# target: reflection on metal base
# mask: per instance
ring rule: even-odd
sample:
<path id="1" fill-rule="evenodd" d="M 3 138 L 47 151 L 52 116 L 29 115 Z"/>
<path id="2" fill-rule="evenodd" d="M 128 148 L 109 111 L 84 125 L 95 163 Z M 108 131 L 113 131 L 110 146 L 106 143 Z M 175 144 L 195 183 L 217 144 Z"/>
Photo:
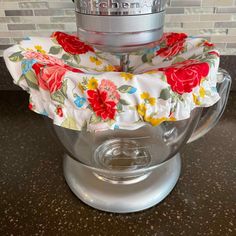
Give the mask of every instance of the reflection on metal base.
<path id="1" fill-rule="evenodd" d="M 181 168 L 181 162 L 180 155 L 178 154 L 156 169 L 146 178 L 144 180 L 137 183 L 126 185 L 118 184 L 112 184 L 101 180 L 96 177 L 91 170 L 85 167 L 67 155 L 65 155 L 63 165 L 65 178 L 69 186 L 75 195 L 85 203 L 97 209 L 110 212 L 121 213 L 127 213 L 140 211 L 152 207 L 161 201 L 171 192 L 178 180 Z"/>

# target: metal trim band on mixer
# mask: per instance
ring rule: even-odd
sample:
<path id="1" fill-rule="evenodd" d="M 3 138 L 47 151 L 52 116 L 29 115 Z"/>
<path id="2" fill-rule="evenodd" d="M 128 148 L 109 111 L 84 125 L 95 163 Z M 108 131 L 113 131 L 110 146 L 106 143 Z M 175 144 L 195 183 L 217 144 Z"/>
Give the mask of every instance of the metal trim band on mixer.
<path id="1" fill-rule="evenodd" d="M 116 16 L 104 16 L 88 15 L 77 13 L 76 12 L 77 27 L 82 29 L 85 30 L 96 32 L 108 33 L 109 32 L 113 33 L 116 32 L 123 33 L 125 32 L 130 33 L 131 28 L 133 32 L 137 32 L 154 30 L 160 28 L 162 28 L 164 24 L 165 12 L 166 11 L 162 11 L 162 12 L 152 14 L 131 16 L 124 16 L 120 17 Z"/>
<path id="2" fill-rule="evenodd" d="M 131 33 L 103 33 L 88 31 L 78 28 L 78 33 L 82 41 L 85 41 L 100 50 L 109 52 L 118 53 L 128 53 L 139 50 L 140 49 L 144 47 L 147 47 L 147 45 L 152 43 L 157 40 L 160 39 L 163 33 L 163 27 L 157 29 L 148 31 Z"/>
<path id="3" fill-rule="evenodd" d="M 166 0 L 76 0 L 75 3 L 76 7 L 76 11 L 80 13 L 92 15 L 135 15 L 150 14 L 160 12 L 164 10 L 166 4 Z"/>
<path id="4" fill-rule="evenodd" d="M 76 17 L 78 33 L 79 38 L 84 41 L 100 50 L 119 53 L 128 53 L 132 51 L 140 49 L 147 45 L 156 41 L 162 37 L 164 22 L 166 0 L 76 0 Z"/>

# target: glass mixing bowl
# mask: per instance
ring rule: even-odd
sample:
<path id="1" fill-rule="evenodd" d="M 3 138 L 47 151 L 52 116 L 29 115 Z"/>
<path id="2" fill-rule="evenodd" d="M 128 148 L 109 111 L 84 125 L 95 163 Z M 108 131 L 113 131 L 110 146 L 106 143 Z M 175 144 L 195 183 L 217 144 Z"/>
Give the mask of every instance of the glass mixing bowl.
<path id="1" fill-rule="evenodd" d="M 46 120 L 54 134 L 64 148 L 67 154 L 64 160 L 64 170 L 66 179 L 73 192 L 81 199 L 90 205 L 103 210 L 117 212 L 129 212 L 143 209 L 149 207 L 161 200 L 170 192 L 177 181 L 180 171 L 180 160 L 177 154 L 180 150 L 187 142 L 191 142 L 206 134 L 219 120 L 226 106 L 231 83 L 230 77 L 226 71 L 220 70 L 218 74 L 218 89 L 221 99 L 214 105 L 208 108 L 197 108 L 192 111 L 190 118 L 185 120 L 172 122 L 163 122 L 161 125 L 154 127 L 148 124 L 136 130 L 111 130 L 96 132 L 76 131 L 60 127 L 55 125 L 48 119 Z M 174 180 L 169 184 L 168 191 L 166 189 L 162 197 L 139 208 L 136 206 L 128 211 L 129 203 L 126 204 L 125 199 L 120 208 L 111 207 L 112 204 L 119 204 L 121 197 L 128 191 L 135 191 L 135 187 L 140 182 L 145 182 L 153 172 L 159 173 L 162 168 L 164 177 L 157 176 L 158 179 L 164 179 L 160 182 L 167 182 L 168 178 L 175 172 Z M 113 188 L 114 195 L 119 195 L 119 199 L 115 199 L 110 203 L 103 202 L 101 207 L 100 202 L 106 199 L 106 194 Z M 122 190 L 118 194 L 117 189 L 114 185 L 119 185 L 119 190 L 124 185 L 133 185 L 133 190 L 126 188 Z M 81 188 L 81 181 L 87 181 L 86 178 L 93 179 Z M 90 172 L 90 177 L 82 173 L 81 167 Z M 153 189 L 158 189 L 158 186 L 154 187 L 142 186 L 140 188 Z M 172 160 L 172 168 L 163 169 L 167 165 Z M 95 200 L 94 199 L 103 191 L 103 195 L 99 199 Z M 94 182 L 101 187 L 95 191 L 96 186 Z M 68 159 L 72 160 L 69 168 L 68 164 Z M 87 189 L 89 185 L 94 186 L 89 190 Z M 108 184 L 106 190 L 104 186 L 104 183 Z M 74 168 L 78 163 L 78 169 Z M 76 178 L 77 173 L 81 172 Z M 154 178 L 153 182 L 158 181 Z M 109 197 L 108 202 L 110 201 L 111 197 Z M 140 202 L 142 204 L 142 196 Z M 93 204 L 97 201 L 99 203 Z"/>
<path id="2" fill-rule="evenodd" d="M 149 173 L 155 168 L 174 156 L 186 143 L 195 140 L 209 131 L 219 120 L 224 110 L 228 97 L 230 85 L 230 77 L 226 72 L 221 70 L 218 75 L 221 81 L 218 85 L 218 90 L 222 99 L 216 104 L 209 108 L 197 108 L 193 110 L 189 119 L 171 122 L 163 122 L 161 125 L 154 127 L 148 124 L 136 130 L 110 130 L 97 132 L 79 131 L 72 130 L 53 125 L 51 121 L 47 119 L 54 133 L 64 147 L 69 156 L 92 170 L 97 177 L 107 181 L 122 183 L 128 183 L 140 180 L 139 177 Z"/>

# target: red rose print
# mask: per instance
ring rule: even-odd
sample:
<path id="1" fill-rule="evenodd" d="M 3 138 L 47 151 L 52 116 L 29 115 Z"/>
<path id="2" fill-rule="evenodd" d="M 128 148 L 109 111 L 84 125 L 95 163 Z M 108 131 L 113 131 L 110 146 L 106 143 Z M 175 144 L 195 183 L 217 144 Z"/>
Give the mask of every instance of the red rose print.
<path id="1" fill-rule="evenodd" d="M 167 81 L 170 85 L 173 91 L 179 93 L 179 94 L 188 93 L 192 92 L 192 89 L 200 84 L 202 78 L 207 76 L 209 72 L 209 67 L 208 63 L 195 60 L 187 60 L 187 61 L 170 66 L 172 67 L 161 68 L 158 70 L 164 72 L 166 76 L 167 80 Z"/>
<path id="2" fill-rule="evenodd" d="M 49 92 L 52 93 L 53 93 L 60 89 L 62 85 L 62 81 L 65 73 L 66 73 L 67 69 L 58 65 L 54 65 L 48 66 L 45 67 L 37 63 L 33 65 L 33 69 L 34 69 L 37 76 L 39 85 L 42 89 L 51 91 Z"/>
<path id="3" fill-rule="evenodd" d="M 188 36 L 184 33 L 170 33 L 166 35 L 166 39 L 167 43 L 166 44 L 167 46 L 171 46 L 180 41 L 181 41 L 185 40 Z"/>
<path id="4" fill-rule="evenodd" d="M 212 51 L 208 53 L 208 54 L 212 55 L 217 55 L 215 56 L 220 57 L 220 54 L 216 51 Z"/>
<path id="5" fill-rule="evenodd" d="M 157 51 L 156 55 L 158 55 L 165 58 L 170 58 L 178 54 L 182 51 L 184 50 L 184 43 L 185 42 L 181 41 L 177 43 L 172 46 L 164 48 L 162 48 L 158 51 Z"/>
<path id="6" fill-rule="evenodd" d="M 33 108 L 33 104 L 31 103 L 29 103 L 28 107 L 31 111 Z"/>
<path id="7" fill-rule="evenodd" d="M 82 71 L 76 68 L 69 66 L 65 64 L 64 67 L 65 68 L 70 71 L 74 72 L 83 73 Z"/>
<path id="8" fill-rule="evenodd" d="M 43 69 L 44 65 L 39 63 L 35 63 L 35 65 L 34 63 L 32 67 L 34 70 L 36 75 L 38 76 L 40 74 L 41 70 L 42 67 Z"/>
<path id="9" fill-rule="evenodd" d="M 185 40 L 187 37 L 187 35 L 183 33 L 168 33 L 170 34 L 165 34 L 163 38 L 161 39 L 160 44 L 160 45 L 164 43 L 165 45 L 165 47 L 163 47 L 159 50 L 156 53 L 156 55 L 167 58 L 171 58 L 184 50 L 184 46 Z"/>
<path id="10" fill-rule="evenodd" d="M 63 111 L 61 107 L 57 107 L 57 108 L 56 112 L 59 117 L 63 117 Z"/>
<path id="11" fill-rule="evenodd" d="M 79 38 L 73 35 L 69 35 L 65 33 L 61 32 L 54 32 L 51 37 L 56 38 L 57 42 L 62 46 L 65 51 L 71 54 L 84 54 L 90 51 L 94 53 L 94 49 L 90 46 L 85 44 L 85 43 L 80 41 Z"/>
<path id="12" fill-rule="evenodd" d="M 108 96 L 107 91 L 99 91 L 98 89 L 96 90 L 87 90 L 88 100 L 93 110 L 96 114 L 98 116 L 102 118 L 102 120 L 113 119 L 114 119 L 116 112 L 116 104 L 114 101 L 110 101 L 108 98 Z"/>
<path id="13" fill-rule="evenodd" d="M 117 104 L 120 99 L 120 96 L 118 92 L 117 91 L 117 87 L 112 81 L 108 80 L 102 80 L 99 86 L 99 90 L 100 92 L 105 91 L 107 92 L 107 95 L 108 99 L 113 101 Z"/>
<path id="14" fill-rule="evenodd" d="M 52 64 L 44 65 L 39 63 L 35 63 L 32 67 L 33 68 L 38 79 L 38 81 L 39 87 L 40 87 L 45 90 L 49 90 L 51 94 L 55 92 L 61 88 L 63 79 L 65 74 L 68 70 L 70 71 L 77 72 L 81 72 L 81 71 L 75 68 L 73 68 L 67 65 L 50 65 Z"/>
<path id="15" fill-rule="evenodd" d="M 214 44 L 207 41 L 205 41 L 203 45 L 207 47 L 214 47 L 215 45 Z"/>

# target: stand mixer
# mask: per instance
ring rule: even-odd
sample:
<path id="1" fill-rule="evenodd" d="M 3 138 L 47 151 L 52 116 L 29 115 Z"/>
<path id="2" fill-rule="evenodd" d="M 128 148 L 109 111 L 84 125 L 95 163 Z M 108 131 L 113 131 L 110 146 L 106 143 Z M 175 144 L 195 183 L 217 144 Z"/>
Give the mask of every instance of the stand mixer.
<path id="1" fill-rule="evenodd" d="M 79 38 L 98 49 L 102 51 L 117 53 L 121 54 L 120 64 L 123 72 L 127 70 L 129 58 L 128 53 L 148 46 L 162 37 L 164 24 L 166 0 L 87 0 L 75 0 L 76 8 L 76 15 L 78 34 Z"/>
<path id="2" fill-rule="evenodd" d="M 173 122 L 165 122 L 155 127 L 146 125 L 134 130 L 126 130 L 118 129 L 95 132 L 90 132 L 86 130 L 77 131 L 68 129 L 55 125 L 48 118 L 46 120 L 56 136 L 65 148 L 66 152 L 63 165 L 65 179 L 73 193 L 81 200 L 94 208 L 109 212 L 126 213 L 140 211 L 152 207 L 161 201 L 171 192 L 178 180 L 181 168 L 181 160 L 178 152 L 187 142 L 191 142 L 207 133 L 217 122 L 221 116 L 226 106 L 230 85 L 230 76 L 224 71 L 220 71 L 218 75 L 220 82 L 217 89 L 221 97 L 220 101 L 210 108 L 197 108 L 193 110 L 189 119 Z M 140 49 L 154 46 L 156 41 L 162 37 L 165 13 L 166 0 L 75 0 L 77 25 L 79 38 L 99 50 L 120 55 L 120 63 L 122 71 L 127 71 L 129 64 L 129 54 Z"/>
<path id="3" fill-rule="evenodd" d="M 219 120 L 226 106 L 231 84 L 231 79 L 227 72 L 219 69 L 219 55 L 213 44 L 204 39 L 191 37 L 184 34 L 170 33 L 187 39 L 183 42 L 178 38 L 172 38 L 169 44 L 157 40 L 162 38 L 166 0 L 76 0 L 76 15 L 79 38 L 57 31 L 49 38 L 28 38 L 4 51 L 4 58 L 15 83 L 30 93 L 30 109 L 49 118 L 44 118 L 65 150 L 63 168 L 65 178 L 70 188 L 78 198 L 94 208 L 109 212 L 126 213 L 139 211 L 152 207 L 161 201 L 171 192 L 178 180 L 181 168 L 181 161 L 179 151 L 183 146 L 205 135 Z M 141 73 L 125 73 L 135 66 L 135 60 Z M 159 54 L 164 50 L 174 49 L 174 57 L 170 57 L 170 53 Z M 150 55 L 154 57 L 151 64 L 145 58 Z M 121 71 L 115 68 L 118 67 L 117 56 L 120 60 Z M 44 54 L 38 50 L 39 43 L 44 49 Z M 86 44 L 92 45 L 96 50 Z M 111 66 L 112 70 L 106 68 Z"/>

